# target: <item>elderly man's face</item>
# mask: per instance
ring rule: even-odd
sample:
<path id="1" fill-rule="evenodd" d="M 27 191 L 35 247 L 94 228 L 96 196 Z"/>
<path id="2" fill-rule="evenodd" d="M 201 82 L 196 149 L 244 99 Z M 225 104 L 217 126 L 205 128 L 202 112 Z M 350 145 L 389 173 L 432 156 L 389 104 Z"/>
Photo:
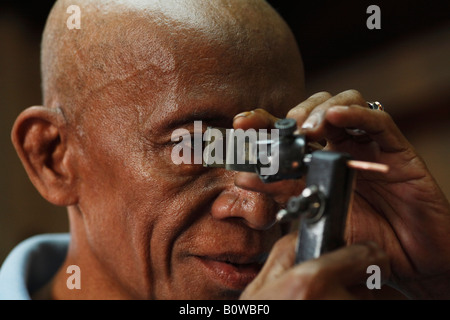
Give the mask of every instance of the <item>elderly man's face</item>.
<path id="1" fill-rule="evenodd" d="M 280 117 L 302 99 L 303 88 L 300 59 L 293 50 L 271 47 L 278 41 L 269 42 L 270 37 L 253 32 L 251 43 L 245 44 L 199 37 L 186 29 L 165 43 L 161 60 L 166 61 L 165 68 L 150 72 L 145 68 L 118 83 L 111 84 L 98 91 L 89 103 L 99 105 L 83 114 L 83 125 L 78 168 L 80 182 L 78 211 L 83 215 L 84 231 L 98 268 L 105 271 L 104 278 L 117 283 L 112 286 L 135 298 L 183 299 L 236 298 L 244 287 L 254 278 L 260 267 L 260 261 L 281 234 L 280 226 L 272 224 L 279 206 L 269 196 L 240 189 L 234 185 L 234 173 L 219 169 L 204 168 L 197 164 L 174 164 L 170 157 L 175 143 L 171 141 L 172 132 L 178 128 L 185 128 L 193 134 L 195 120 L 201 120 L 204 126 L 231 127 L 233 118 L 236 114 L 256 108 L 263 108 Z M 128 84 L 131 78 L 139 84 L 130 91 Z M 154 51 L 149 50 L 148 61 L 155 61 Z M 106 100 L 113 101 L 114 106 L 103 107 Z M 88 277 L 89 269 L 87 265 L 84 274 Z"/>

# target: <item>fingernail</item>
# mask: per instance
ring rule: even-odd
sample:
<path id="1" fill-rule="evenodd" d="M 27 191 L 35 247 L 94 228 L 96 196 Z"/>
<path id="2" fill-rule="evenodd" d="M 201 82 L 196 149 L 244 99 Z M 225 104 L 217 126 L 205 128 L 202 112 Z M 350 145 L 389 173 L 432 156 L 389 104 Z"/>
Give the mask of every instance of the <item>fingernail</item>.
<path id="1" fill-rule="evenodd" d="M 254 113 L 254 111 L 250 111 L 246 112 L 243 112 L 236 115 L 233 119 L 234 120 L 238 118 L 245 117 L 247 117 Z"/>
<path id="2" fill-rule="evenodd" d="M 312 129 L 316 127 L 319 124 L 320 120 L 320 116 L 317 114 L 313 114 L 303 123 L 302 128 L 303 129 Z"/>
<path id="3" fill-rule="evenodd" d="M 347 106 L 334 106 L 330 108 L 329 111 L 332 110 L 330 111 L 344 112 L 348 110 L 350 108 Z"/>

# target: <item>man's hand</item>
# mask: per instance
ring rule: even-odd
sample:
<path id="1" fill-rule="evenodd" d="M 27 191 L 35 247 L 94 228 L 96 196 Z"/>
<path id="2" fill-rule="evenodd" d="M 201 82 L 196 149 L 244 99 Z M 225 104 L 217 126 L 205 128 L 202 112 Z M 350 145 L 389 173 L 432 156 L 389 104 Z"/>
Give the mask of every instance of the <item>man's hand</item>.
<path id="1" fill-rule="evenodd" d="M 369 172 L 358 172 L 353 204 L 347 223 L 346 238 L 348 244 L 358 243 L 362 241 L 375 241 L 387 253 L 391 261 L 392 272 L 389 282 L 411 298 L 450 298 L 450 205 L 423 162 L 392 120 L 388 113 L 368 108 L 365 100 L 358 91 L 350 90 L 334 96 L 327 93 L 317 93 L 291 110 L 286 117 L 296 119 L 300 133 L 306 134 L 308 141 L 325 142 L 324 150 L 330 150 L 350 153 L 354 159 L 381 163 L 388 165 L 390 169 L 389 173 Z M 290 196 L 299 194 L 302 187 L 302 181 L 283 181 L 270 184 L 263 184 L 256 174 L 238 173 L 235 182 L 240 188 L 269 193 L 279 202 L 285 202 Z M 243 116 L 235 117 L 234 128 L 271 128 L 277 119 L 263 110 L 258 109 Z M 367 134 L 363 136 L 355 136 L 349 133 L 348 128 L 363 129 Z"/>
<path id="2" fill-rule="evenodd" d="M 384 280 L 389 276 L 390 270 L 388 257 L 375 243 L 369 242 L 362 244 L 355 244 L 323 255 L 316 259 L 294 266 L 296 234 L 289 234 L 277 242 L 261 272 L 242 294 L 240 299 L 284 300 L 311 299 L 315 300 L 322 299 L 362 299 L 372 298 L 372 292 L 367 289 L 366 282 L 368 276 L 366 272 L 369 265 L 378 265 L 382 271 L 381 275 Z"/>

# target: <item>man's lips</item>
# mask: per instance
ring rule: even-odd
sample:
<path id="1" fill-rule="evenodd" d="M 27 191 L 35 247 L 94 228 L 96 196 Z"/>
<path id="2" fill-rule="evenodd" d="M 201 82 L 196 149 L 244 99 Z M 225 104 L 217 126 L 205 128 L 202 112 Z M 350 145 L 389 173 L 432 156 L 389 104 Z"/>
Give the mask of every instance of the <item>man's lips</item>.
<path id="1" fill-rule="evenodd" d="M 232 254 L 223 254 L 219 255 L 206 255 L 194 256 L 206 270 L 206 273 L 210 275 L 213 279 L 213 281 L 217 281 L 227 288 L 235 290 L 243 290 L 258 274 L 264 262 L 265 254 L 251 256 L 247 256 Z"/>

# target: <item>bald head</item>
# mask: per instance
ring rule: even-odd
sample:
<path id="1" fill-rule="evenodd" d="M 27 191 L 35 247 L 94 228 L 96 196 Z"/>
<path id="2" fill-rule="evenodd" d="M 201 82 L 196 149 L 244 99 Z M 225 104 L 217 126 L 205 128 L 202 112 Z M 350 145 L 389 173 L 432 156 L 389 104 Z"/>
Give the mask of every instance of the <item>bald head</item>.
<path id="1" fill-rule="evenodd" d="M 16 120 L 12 134 L 13 142 L 30 177 L 40 193 L 50 202 L 68 208 L 71 234 L 71 243 L 65 262 L 54 279 L 53 293 L 56 298 L 118 298 L 201 299 L 236 298 L 255 274 L 256 269 L 239 272 L 227 264 L 216 260 L 231 257 L 246 264 L 266 255 L 282 231 L 280 225 L 271 223 L 280 205 L 267 195 L 242 189 L 234 184 L 234 173 L 216 169 L 211 170 L 195 164 L 176 165 L 171 159 L 174 144 L 172 138 L 174 131 L 195 132 L 194 121 L 200 120 L 204 129 L 208 126 L 232 127 L 234 115 L 260 107 L 277 117 L 282 117 L 303 98 L 304 88 L 301 58 L 293 36 L 284 22 L 266 2 L 257 0 L 58 0 L 50 14 L 42 42 L 42 69 L 45 106 L 28 107 Z M 67 290 L 65 266 L 76 265 L 85 271 L 83 290 Z M 67 8 L 75 4 L 81 9 L 81 29 L 67 29 Z"/>
<path id="2" fill-rule="evenodd" d="M 300 57 L 293 36 L 284 22 L 266 2 L 261 0 L 216 0 L 212 1 L 194 0 L 127 0 L 58 0 L 51 12 L 44 33 L 42 45 L 42 68 L 44 105 L 50 107 L 61 106 L 67 114 L 76 114 L 78 109 L 84 110 L 95 102 L 118 104 L 122 94 L 141 99 L 152 99 L 165 84 L 163 80 L 172 78 L 181 70 L 188 71 L 191 63 L 202 63 L 202 59 L 217 59 L 217 63 L 222 63 L 218 57 L 232 57 L 235 63 L 254 64 L 276 65 L 274 72 L 284 72 L 296 65 L 302 73 Z M 70 15 L 66 9 L 71 5 L 78 5 L 81 10 L 81 29 L 68 29 L 65 24 Z M 144 90 L 143 82 L 153 82 L 153 90 Z"/>

